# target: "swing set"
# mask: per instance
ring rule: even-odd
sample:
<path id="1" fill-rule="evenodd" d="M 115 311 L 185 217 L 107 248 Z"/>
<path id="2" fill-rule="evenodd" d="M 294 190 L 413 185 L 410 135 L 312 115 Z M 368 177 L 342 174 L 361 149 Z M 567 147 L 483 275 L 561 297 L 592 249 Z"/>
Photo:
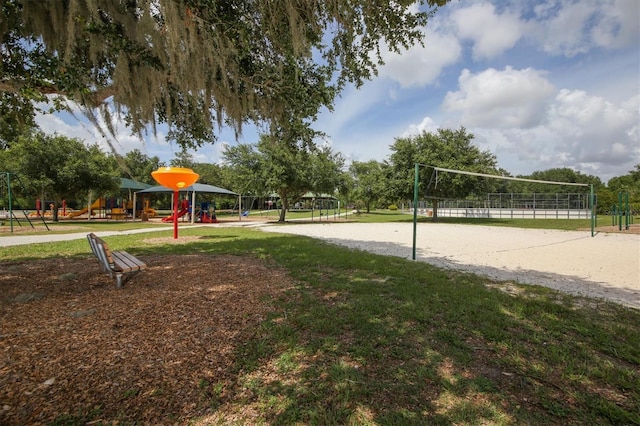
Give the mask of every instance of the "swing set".
<path id="1" fill-rule="evenodd" d="M 27 192 L 19 177 L 15 173 L 7 172 L 0 172 L 2 178 L 0 181 L 0 198 L 3 204 L 0 213 L 0 223 L 3 223 L 2 219 L 9 219 L 10 231 L 14 233 L 14 221 L 21 227 L 23 226 L 20 220 L 13 210 L 17 209 L 22 211 L 24 218 L 32 228 L 36 229 L 29 217 L 28 212 L 17 205 L 14 206 L 14 194 L 12 191 L 12 179 L 18 183 L 23 193 Z M 40 217 L 47 230 L 50 230 L 42 215 Z"/>

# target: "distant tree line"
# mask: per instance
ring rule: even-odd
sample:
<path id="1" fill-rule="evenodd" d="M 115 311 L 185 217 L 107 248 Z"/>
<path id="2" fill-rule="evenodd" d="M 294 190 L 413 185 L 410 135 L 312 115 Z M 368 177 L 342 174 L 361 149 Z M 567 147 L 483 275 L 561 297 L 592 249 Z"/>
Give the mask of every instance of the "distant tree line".
<path id="1" fill-rule="evenodd" d="M 243 144 L 225 147 L 222 164 L 197 163 L 187 149 L 180 150 L 168 165 L 135 149 L 123 155 L 102 151 L 96 144 L 88 145 L 82 141 L 57 135 L 48 135 L 36 130 L 24 133 L 9 147 L 0 151 L 0 172 L 9 171 L 17 174 L 24 188 L 18 188 L 16 203 L 32 209 L 36 198 L 52 200 L 58 207 L 63 200 L 84 204 L 89 196 L 117 195 L 119 191 L 119 178 L 123 176 L 155 186 L 151 172 L 164 165 L 188 167 L 200 174 L 199 182 L 225 188 L 241 194 L 259 197 L 275 194 L 280 199 L 280 220 L 285 221 L 287 211 L 307 193 L 330 194 L 345 204 L 366 211 L 412 202 L 415 164 L 501 176 L 512 176 L 497 166 L 496 156 L 473 145 L 473 135 L 462 128 L 456 130 L 444 129 L 396 139 L 392 145 L 390 157 L 381 162 L 373 160 L 363 162 L 355 161 L 347 166 L 342 154 L 333 151 L 329 146 L 308 141 L 299 143 L 274 141 L 272 136 L 264 135 L 254 144 Z M 442 173 L 436 177 L 429 167 L 419 167 L 420 197 L 430 196 L 436 204 L 438 199 L 471 199 L 485 197 L 487 193 L 575 193 L 577 187 L 492 179 L 476 176 Z M 618 192 L 628 193 L 633 211 L 640 211 L 640 163 L 625 175 L 614 177 L 605 185 L 599 178 L 567 168 L 556 168 L 516 177 L 547 181 L 592 184 L 597 195 L 599 213 L 607 212 L 616 201 Z M 5 207 L 6 200 L 1 199 L 0 206 Z"/>

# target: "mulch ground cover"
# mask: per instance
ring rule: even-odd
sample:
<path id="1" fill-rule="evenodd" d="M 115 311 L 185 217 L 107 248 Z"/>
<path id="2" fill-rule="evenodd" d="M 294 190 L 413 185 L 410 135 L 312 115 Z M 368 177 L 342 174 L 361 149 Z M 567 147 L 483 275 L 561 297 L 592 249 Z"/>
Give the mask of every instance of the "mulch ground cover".
<path id="1" fill-rule="evenodd" d="M 130 279 L 120 290 L 114 286 L 116 281 L 100 270 L 97 260 L 93 257 L 48 259 L 23 262 L 2 262 L 0 268 L 0 425 L 46 424 L 65 418 L 90 419 L 94 422 L 152 424 L 182 423 L 207 413 L 233 389 L 238 372 L 234 365 L 243 352 L 243 344 L 256 334 L 258 326 L 273 308 L 272 300 L 294 285 L 285 272 L 249 257 L 188 255 L 156 255 L 142 257 L 150 268 Z"/>

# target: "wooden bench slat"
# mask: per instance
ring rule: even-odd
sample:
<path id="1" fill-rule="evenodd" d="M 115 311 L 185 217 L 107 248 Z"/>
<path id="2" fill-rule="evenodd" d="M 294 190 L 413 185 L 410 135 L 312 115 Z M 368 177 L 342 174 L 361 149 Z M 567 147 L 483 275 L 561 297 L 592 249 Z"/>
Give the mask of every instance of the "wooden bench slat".
<path id="1" fill-rule="evenodd" d="M 137 267 L 142 268 L 146 267 L 146 264 L 134 256 L 125 251 L 120 251 L 116 252 L 113 253 L 116 253 L 123 258 L 126 258 L 127 262 Z"/>
<path id="2" fill-rule="evenodd" d="M 147 266 L 146 265 L 133 256 L 126 252 L 112 252 L 112 257 L 116 266 L 123 272 L 140 270 Z"/>

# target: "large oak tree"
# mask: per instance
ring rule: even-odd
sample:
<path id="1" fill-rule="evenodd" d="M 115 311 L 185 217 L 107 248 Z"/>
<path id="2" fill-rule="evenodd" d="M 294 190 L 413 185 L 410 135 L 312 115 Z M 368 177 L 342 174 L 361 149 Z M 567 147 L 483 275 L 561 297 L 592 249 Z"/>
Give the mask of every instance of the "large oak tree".
<path id="1" fill-rule="evenodd" d="M 449 173 L 440 174 L 436 182 L 433 166 L 479 173 L 499 175 L 496 157 L 488 151 L 483 151 L 473 144 L 474 135 L 463 128 L 457 130 L 440 129 L 436 132 L 423 132 L 417 135 L 397 139 L 390 148 L 392 152 L 387 163 L 388 193 L 391 199 L 404 200 L 413 199 L 415 163 L 423 165 L 419 170 L 419 179 L 421 192 L 434 200 L 434 217 L 437 216 L 437 200 L 444 198 L 464 198 L 475 193 L 485 193 L 492 184 L 488 179 L 479 177 Z"/>
<path id="2" fill-rule="evenodd" d="M 226 147 L 224 153 L 225 162 L 238 174 L 238 179 L 233 188 L 237 192 L 262 196 L 276 192 L 280 200 L 281 206 L 279 221 L 284 223 L 287 210 L 308 192 L 333 194 L 342 184 L 344 160 L 340 154 L 334 152 L 327 146 L 318 146 L 313 143 L 305 143 L 288 140 L 276 141 L 266 135 L 262 135 L 258 144 L 244 144 Z"/>
<path id="3" fill-rule="evenodd" d="M 353 184 L 354 188 L 353 195 L 358 202 L 362 201 L 366 210 L 366 213 L 370 213 L 372 202 L 375 206 L 376 201 L 384 197 L 387 185 L 382 164 L 375 160 L 371 160 L 367 162 L 354 161 L 349 167 L 349 171 L 353 178 Z"/>
<path id="4" fill-rule="evenodd" d="M 108 127 L 114 111 L 123 114 L 132 130 L 140 134 L 150 125 L 168 123 L 171 138 L 184 147 L 215 141 L 215 124 L 232 126 L 239 133 L 246 121 L 265 122 L 270 126 L 286 126 L 292 115 L 285 107 L 305 98 L 305 109 L 296 111 L 296 117 L 313 117 L 322 106 L 331 108 L 335 96 L 346 81 L 359 85 L 374 75 L 381 60 L 381 46 L 397 51 L 422 41 L 427 20 L 446 0 L 421 0 L 417 2 L 405 0 L 333 0 L 317 1 L 295 0 L 234 0 L 215 2 L 207 0 L 62 0 L 58 1 L 4 0 L 0 9 L 0 109 L 3 113 L 0 131 L 0 142 L 6 144 L 26 126 L 32 125 L 36 106 L 47 97 L 53 109 L 64 108 L 67 100 L 76 101 L 97 124 L 96 110 L 103 115 Z"/>

